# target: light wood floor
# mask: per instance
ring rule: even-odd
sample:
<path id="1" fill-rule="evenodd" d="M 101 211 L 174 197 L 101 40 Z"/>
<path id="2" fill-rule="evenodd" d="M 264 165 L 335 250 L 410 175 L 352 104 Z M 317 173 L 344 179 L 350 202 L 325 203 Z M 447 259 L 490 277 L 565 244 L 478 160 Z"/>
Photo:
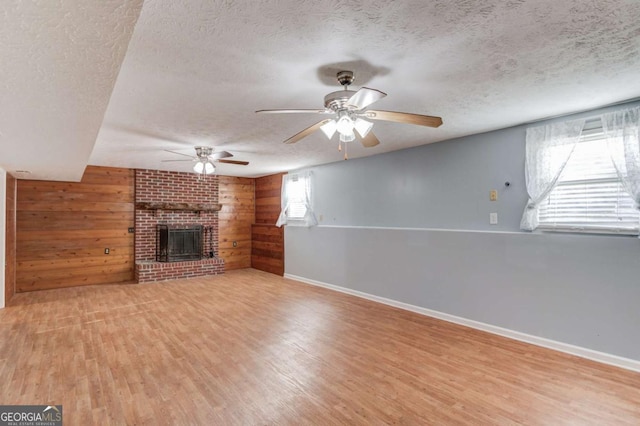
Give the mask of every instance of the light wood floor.
<path id="1" fill-rule="evenodd" d="M 150 284 L 83 287 L 20 294 L 15 297 L 13 306 L 0 311 L 0 404 L 63 404 L 65 425 L 78 424 L 430 424 L 640 424 L 640 374 L 622 370 L 285 279 L 255 270 L 240 270 L 222 276 Z"/>

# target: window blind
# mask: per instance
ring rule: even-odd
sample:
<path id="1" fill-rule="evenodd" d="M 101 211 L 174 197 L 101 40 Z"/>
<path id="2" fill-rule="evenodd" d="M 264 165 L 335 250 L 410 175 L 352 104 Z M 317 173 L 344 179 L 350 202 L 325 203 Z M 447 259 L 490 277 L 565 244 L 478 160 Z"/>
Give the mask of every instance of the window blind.
<path id="1" fill-rule="evenodd" d="M 538 218 L 541 227 L 574 230 L 609 230 L 615 232 L 633 231 L 638 229 L 639 213 L 634 207 L 632 199 L 625 190 L 618 177 L 607 148 L 607 142 L 601 130 L 586 132 L 576 146 L 560 177 L 556 186 L 551 192 L 547 200 L 540 205 Z"/>

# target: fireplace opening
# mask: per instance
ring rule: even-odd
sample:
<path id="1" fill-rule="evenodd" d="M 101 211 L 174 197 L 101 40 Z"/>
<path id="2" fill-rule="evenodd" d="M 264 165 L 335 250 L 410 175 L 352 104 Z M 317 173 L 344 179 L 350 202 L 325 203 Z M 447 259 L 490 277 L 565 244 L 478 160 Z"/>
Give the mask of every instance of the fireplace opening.
<path id="1" fill-rule="evenodd" d="M 200 225 L 175 225 L 157 224 L 156 251 L 156 261 L 163 262 L 170 262 L 192 260 L 200 260 L 202 257 L 203 245 L 203 227 Z"/>

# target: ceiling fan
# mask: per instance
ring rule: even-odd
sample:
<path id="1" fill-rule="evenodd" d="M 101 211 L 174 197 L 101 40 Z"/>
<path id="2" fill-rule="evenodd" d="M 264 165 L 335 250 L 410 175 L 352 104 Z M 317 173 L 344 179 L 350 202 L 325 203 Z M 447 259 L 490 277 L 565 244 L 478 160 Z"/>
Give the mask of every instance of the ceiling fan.
<path id="1" fill-rule="evenodd" d="M 203 175 L 211 174 L 215 172 L 214 162 L 241 165 L 248 165 L 250 162 L 245 161 L 232 160 L 228 158 L 233 156 L 230 152 L 224 151 L 214 152 L 214 147 L 200 146 L 195 146 L 196 155 L 193 156 L 169 150 L 164 151 L 187 157 L 190 159 L 170 160 L 161 160 L 164 162 L 168 162 L 191 161 L 195 162 L 193 169 L 196 173 Z"/>
<path id="2" fill-rule="evenodd" d="M 331 118 L 327 118 L 305 129 L 284 141 L 287 145 L 295 143 L 319 129 L 331 140 L 336 131 L 339 135 L 338 149 L 342 150 L 343 144 L 345 149 L 345 159 L 347 159 L 347 143 L 359 139 L 363 146 L 367 148 L 377 146 L 380 142 L 371 130 L 374 124 L 366 119 L 388 121 L 432 127 L 439 127 L 442 123 L 442 119 L 438 117 L 392 111 L 368 110 L 369 106 L 385 97 L 386 93 L 371 88 L 363 87 L 356 91 L 347 89 L 354 82 L 354 73 L 350 71 L 341 71 L 337 73 L 337 80 L 345 89 L 330 93 L 324 97 L 325 109 L 285 109 L 263 110 L 256 111 L 256 113 L 314 113 L 334 116 Z"/>

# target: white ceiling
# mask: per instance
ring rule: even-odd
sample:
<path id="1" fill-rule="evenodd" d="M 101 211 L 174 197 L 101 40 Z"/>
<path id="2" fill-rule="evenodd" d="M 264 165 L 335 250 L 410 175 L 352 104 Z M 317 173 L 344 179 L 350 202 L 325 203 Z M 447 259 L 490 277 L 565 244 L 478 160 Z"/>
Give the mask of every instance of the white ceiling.
<path id="1" fill-rule="evenodd" d="M 88 162 L 124 56 L 144 0 L 110 0 L 90 1 L 68 0 L 1 0 L 0 12 L 0 167 L 20 178 L 51 180 L 80 180 Z M 15 173 L 19 169 L 32 173 Z"/>
<path id="2" fill-rule="evenodd" d="M 286 0 L 274 1 L 148 0 L 144 3 L 102 122 L 103 103 L 121 62 L 120 54 L 135 20 L 137 3 L 132 1 L 118 10 L 106 1 L 58 1 L 54 3 L 77 3 L 73 21 L 46 1 L 36 2 L 36 12 L 17 10 L 19 1 L 10 2 L 9 28 L 0 29 L 0 35 L 9 39 L 10 66 L 7 80 L 13 96 L 0 107 L 1 168 L 33 168 L 34 175 L 55 178 L 59 163 L 49 164 L 51 156 L 65 161 L 74 176 L 84 165 L 95 141 L 89 163 L 96 165 L 190 171 L 190 162 L 161 162 L 179 158 L 164 149 L 191 154 L 195 145 L 211 145 L 252 163 L 248 167 L 219 164 L 219 174 L 253 177 L 342 159 L 336 143 L 317 133 L 291 146 L 280 142 L 322 118 L 314 115 L 256 115 L 254 110 L 276 108 L 322 108 L 324 95 L 339 88 L 334 74 L 343 68 L 356 72 L 355 90 L 362 85 L 389 93 L 374 108 L 443 116 L 444 125 L 437 129 L 376 121 L 374 129 L 382 144 L 369 150 L 351 143 L 350 157 L 371 155 L 514 125 L 556 115 L 591 109 L 640 96 L 640 2 L 633 0 L 486 0 L 391 1 Z M 40 154 L 17 152 L 16 147 L 41 147 Z M 98 30 L 68 35 L 71 30 L 99 25 Z M 63 106 L 63 114 L 51 115 Z"/>

